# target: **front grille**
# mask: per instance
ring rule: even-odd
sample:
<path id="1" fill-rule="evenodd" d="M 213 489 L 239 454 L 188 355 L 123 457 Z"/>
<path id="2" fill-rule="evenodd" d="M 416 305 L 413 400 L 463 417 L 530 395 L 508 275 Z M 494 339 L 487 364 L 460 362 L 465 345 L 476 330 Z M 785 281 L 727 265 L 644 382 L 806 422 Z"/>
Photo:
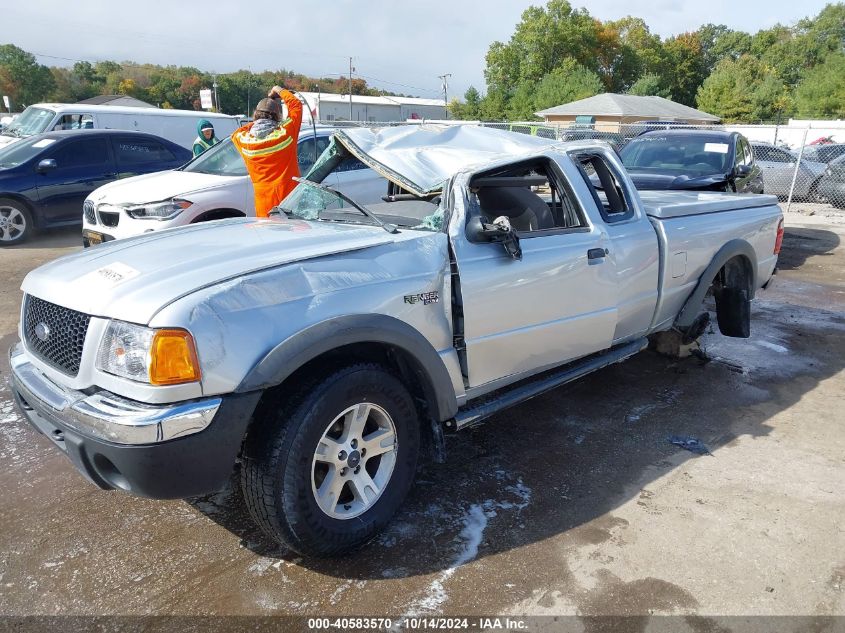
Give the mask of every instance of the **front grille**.
<path id="1" fill-rule="evenodd" d="M 120 214 L 116 212 L 111 212 L 99 211 L 99 217 L 100 221 L 104 226 L 109 227 L 116 227 L 118 224 L 120 218 Z"/>
<path id="2" fill-rule="evenodd" d="M 94 203 L 87 199 L 84 203 L 83 208 L 84 216 L 87 223 L 92 224 L 96 224 L 96 220 Z"/>
<path id="3" fill-rule="evenodd" d="M 79 370 L 84 341 L 90 319 L 88 315 L 56 305 L 32 296 L 27 295 L 25 301 L 23 330 L 27 347 L 45 362 L 71 376 L 76 376 Z"/>

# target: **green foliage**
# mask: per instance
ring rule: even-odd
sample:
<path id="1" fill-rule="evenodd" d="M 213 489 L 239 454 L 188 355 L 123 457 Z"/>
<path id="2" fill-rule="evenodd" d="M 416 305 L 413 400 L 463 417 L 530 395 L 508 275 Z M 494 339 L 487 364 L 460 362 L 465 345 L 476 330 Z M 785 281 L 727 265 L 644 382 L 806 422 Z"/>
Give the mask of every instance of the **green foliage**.
<path id="1" fill-rule="evenodd" d="M 804 76 L 796 91 L 795 98 L 798 116 L 804 118 L 845 118 L 845 55 L 841 52 L 836 52 L 827 56 L 825 62 L 807 71 Z"/>
<path id="2" fill-rule="evenodd" d="M 753 34 L 732 30 L 725 25 L 705 24 L 694 32 L 677 35 L 662 41 L 641 18 L 631 16 L 605 22 L 592 18 L 585 9 L 575 9 L 565 0 L 549 0 L 544 7 L 531 7 L 524 12 L 508 43 L 494 42 L 487 50 L 485 76 L 489 95 L 482 102 L 481 114 L 492 119 L 528 117 L 529 113 L 547 107 L 539 92 L 545 77 L 557 91 L 562 81 L 559 70 L 569 59 L 598 76 L 607 91 L 641 95 L 660 95 L 690 106 L 705 102 L 704 109 L 737 121 L 768 119 L 793 113 L 797 103 L 807 111 L 834 112 L 835 96 L 841 71 L 833 57 L 845 51 L 845 2 L 830 3 L 816 15 L 791 26 L 777 25 Z M 812 71 L 820 67 L 828 68 L 829 77 Z M 817 86 L 808 86 L 811 73 Z"/>
<path id="3" fill-rule="evenodd" d="M 21 109 L 30 104 L 46 100 L 48 96 L 56 87 L 55 78 L 47 67 L 37 63 L 35 56 L 11 44 L 0 45 L 0 91 L 0 95 L 9 96 L 15 108 Z"/>
<path id="4" fill-rule="evenodd" d="M 668 87 L 675 101 L 690 106 L 694 106 L 696 92 L 707 76 L 707 68 L 702 43 L 697 33 L 685 33 L 668 39 L 664 45 L 670 67 L 673 69 L 669 77 Z"/>
<path id="5" fill-rule="evenodd" d="M 698 108 L 721 117 L 726 122 L 747 122 L 770 121 L 791 107 L 786 87 L 774 73 L 756 58 L 750 55 L 744 55 L 737 60 L 726 58 L 720 62 L 698 91 L 697 98 Z"/>
<path id="6" fill-rule="evenodd" d="M 449 105 L 449 111 L 451 118 L 462 120 L 476 120 L 480 118 L 481 97 L 478 91 L 471 85 L 465 93 L 463 104 L 457 99 L 453 99 Z"/>
<path id="7" fill-rule="evenodd" d="M 503 91 L 491 90 L 487 94 L 482 100 L 480 106 L 480 119 L 487 121 L 501 121 L 505 119 L 505 114 L 507 106 L 508 97 Z"/>
<path id="8" fill-rule="evenodd" d="M 602 81 L 597 74 L 589 70 L 571 58 L 566 60 L 557 68 L 545 76 L 537 85 L 534 97 L 534 112 L 593 96 L 602 92 L 604 88 Z"/>
<path id="9" fill-rule="evenodd" d="M 566 58 L 570 57 L 591 70 L 598 70 L 597 52 L 601 23 L 596 22 L 585 9 L 575 9 L 565 0 L 550 0 L 545 8 L 531 6 L 523 12 L 521 21 L 516 27 L 514 34 L 508 43 L 494 42 L 490 47 L 486 56 L 487 66 L 485 73 L 489 91 L 508 93 L 524 82 L 536 82 L 553 70 Z"/>
<path id="10" fill-rule="evenodd" d="M 659 76 L 667 75 L 669 70 L 667 64 L 666 54 L 659 36 L 650 32 L 649 28 L 643 19 L 628 16 L 619 20 L 606 23 L 617 31 L 620 41 L 634 53 L 636 58 L 636 77 L 646 74 L 655 74 Z"/>
<path id="11" fill-rule="evenodd" d="M 664 79 L 659 75 L 655 73 L 648 73 L 640 77 L 630 88 L 626 94 L 641 96 L 659 96 L 664 98 L 671 99 L 672 97 L 670 89 L 665 86 Z"/>
<path id="12" fill-rule="evenodd" d="M 0 95 L 9 95 L 17 109 L 37 101 L 75 102 L 102 94 L 125 94 L 164 108 L 200 109 L 199 90 L 212 88 L 215 77 L 196 68 L 108 61 L 93 63 L 83 61 L 75 63 L 72 68 L 46 67 L 37 64 L 34 56 L 12 45 L 1 45 L 0 50 Z M 311 78 L 291 70 L 282 69 L 255 73 L 245 70 L 216 76 L 220 111 L 236 114 L 250 114 L 259 99 L 265 96 L 269 87 L 276 83 L 297 91 L 318 91 L 326 93 L 349 93 L 349 81 L 345 78 Z M 370 88 L 364 79 L 353 78 L 351 86 L 353 94 L 362 95 L 394 94 Z"/>
<path id="13" fill-rule="evenodd" d="M 536 109 L 535 102 L 535 96 L 537 83 L 526 80 L 519 84 L 508 102 L 506 113 L 508 121 L 526 121 L 533 120 L 537 118 L 534 113 Z"/>

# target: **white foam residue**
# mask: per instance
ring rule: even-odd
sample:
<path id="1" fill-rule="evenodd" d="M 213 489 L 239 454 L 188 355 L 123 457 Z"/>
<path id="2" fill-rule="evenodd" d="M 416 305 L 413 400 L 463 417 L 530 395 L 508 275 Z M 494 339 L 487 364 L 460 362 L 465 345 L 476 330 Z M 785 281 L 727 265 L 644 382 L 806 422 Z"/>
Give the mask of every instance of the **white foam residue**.
<path id="1" fill-rule="evenodd" d="M 274 561 L 268 558 L 262 557 L 248 568 L 247 571 L 255 573 L 257 575 L 262 575 L 273 565 Z"/>
<path id="2" fill-rule="evenodd" d="M 333 594 L 330 596 L 329 600 L 332 605 L 336 605 L 338 602 L 341 596 L 346 590 L 350 588 L 352 584 L 352 580 L 348 580 L 337 587 Z"/>
<path id="3" fill-rule="evenodd" d="M 464 522 L 464 527 L 459 536 L 464 542 L 464 546 L 462 551 L 453 564 L 453 568 L 458 567 L 473 559 L 477 556 L 479 546 L 488 523 L 488 518 L 482 507 L 478 505 L 472 505 Z"/>
<path id="4" fill-rule="evenodd" d="M 445 584 L 455 573 L 459 567 L 468 563 L 477 557 L 489 520 L 497 517 L 499 511 L 516 509 L 518 513 L 530 503 L 532 491 L 520 478 L 515 483 L 507 486 L 503 489 L 517 499 L 513 500 L 503 499 L 497 500 L 489 499 L 479 504 L 473 504 L 462 518 L 462 528 L 456 539 L 461 545 L 450 567 L 441 572 L 430 584 L 425 595 L 411 604 L 404 614 L 408 616 L 416 616 L 439 612 L 442 604 L 449 599 Z M 497 479 L 505 480 L 508 474 L 504 471 L 495 471 Z"/>
<path id="5" fill-rule="evenodd" d="M 515 507 L 520 511 L 526 507 L 530 502 L 532 494 L 532 490 L 524 484 L 520 478 L 515 484 L 507 487 L 506 490 L 519 498 L 522 503 L 515 504 Z"/>
<path id="6" fill-rule="evenodd" d="M 0 400 L 0 436 L 2 436 L 2 442 L 0 442 L 0 459 L 6 459 L 13 463 L 17 463 L 22 461 L 22 456 L 18 452 L 19 445 L 24 441 L 25 425 L 22 418 L 18 413 L 14 402 L 6 400 Z"/>
<path id="7" fill-rule="evenodd" d="M 761 340 L 756 341 L 757 345 L 773 350 L 780 353 L 788 353 L 789 349 L 783 346 L 767 341 Z"/>
<path id="8" fill-rule="evenodd" d="M 279 609 L 281 605 L 277 600 L 272 597 L 265 594 L 260 594 L 256 596 L 255 603 L 262 609 L 266 611 L 275 611 Z"/>
<path id="9" fill-rule="evenodd" d="M 747 339 L 725 337 L 716 333 L 715 329 L 702 337 L 703 347 L 710 358 L 746 375 L 750 374 L 771 375 L 787 378 L 802 374 L 818 372 L 819 361 L 811 354 L 790 343 L 795 336 L 812 330 L 831 331 L 845 331 L 845 324 L 840 313 L 781 301 L 775 298 L 755 301 L 752 319 L 751 337 Z M 804 291 L 802 287 L 790 283 L 790 292 Z M 777 362 L 773 362 L 772 351 L 778 354 Z"/>

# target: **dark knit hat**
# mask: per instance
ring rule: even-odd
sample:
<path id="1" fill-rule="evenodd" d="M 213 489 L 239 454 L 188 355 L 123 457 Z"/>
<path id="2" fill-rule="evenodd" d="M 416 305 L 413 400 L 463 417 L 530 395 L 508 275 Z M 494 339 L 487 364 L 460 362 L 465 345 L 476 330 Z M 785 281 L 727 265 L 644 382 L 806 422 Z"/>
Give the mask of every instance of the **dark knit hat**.
<path id="1" fill-rule="evenodd" d="M 272 115 L 277 120 L 281 120 L 281 108 L 279 100 L 270 98 L 263 98 L 258 103 L 256 107 L 256 112 L 265 112 Z"/>

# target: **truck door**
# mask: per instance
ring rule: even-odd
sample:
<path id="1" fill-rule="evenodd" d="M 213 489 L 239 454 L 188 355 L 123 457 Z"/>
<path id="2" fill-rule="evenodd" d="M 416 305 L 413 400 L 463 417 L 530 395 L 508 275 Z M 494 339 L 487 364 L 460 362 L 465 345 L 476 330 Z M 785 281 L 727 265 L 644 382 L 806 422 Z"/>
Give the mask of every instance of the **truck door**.
<path id="1" fill-rule="evenodd" d="M 531 373 L 611 347 L 617 321 L 615 264 L 607 255 L 611 243 L 603 225 L 590 220 L 572 187 L 573 178 L 581 178 L 573 161 L 562 165 L 547 157 L 539 157 L 471 175 L 465 201 L 467 226 L 452 227 L 452 242 L 458 267 L 463 315 L 463 334 L 466 351 L 466 371 L 470 388 L 481 386 L 501 378 Z M 487 243 L 473 230 L 473 216 L 491 224 L 503 216 L 520 238 L 521 260 L 510 256 L 501 243 Z"/>

